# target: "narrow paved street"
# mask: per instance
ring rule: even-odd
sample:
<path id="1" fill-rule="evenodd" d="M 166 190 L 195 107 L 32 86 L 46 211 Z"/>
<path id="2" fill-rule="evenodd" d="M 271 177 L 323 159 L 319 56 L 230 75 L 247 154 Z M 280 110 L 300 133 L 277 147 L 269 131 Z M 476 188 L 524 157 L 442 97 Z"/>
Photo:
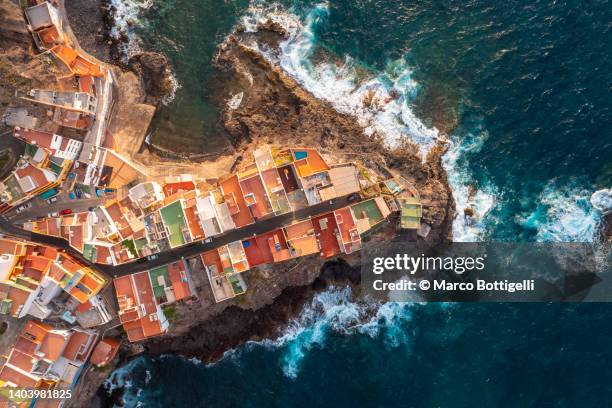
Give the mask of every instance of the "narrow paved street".
<path id="1" fill-rule="evenodd" d="M 359 198 L 350 203 L 347 196 L 334 199 L 331 203 L 328 201 L 293 212 L 284 214 L 261 220 L 251 225 L 222 234 L 210 239 L 210 242 L 197 241 L 173 250 L 160 253 L 157 259 L 144 262 L 131 262 L 116 266 L 109 265 L 93 264 L 87 260 L 79 253 L 70 246 L 66 240 L 62 238 L 33 233 L 14 226 L 11 220 L 4 215 L 0 215 L 0 230 L 3 234 L 16 236 L 30 241 L 61 248 L 82 261 L 105 273 L 110 277 L 117 277 L 167 264 L 176 260 L 191 257 L 222 246 L 234 241 L 240 240 L 271 231 L 289 224 L 293 222 L 329 212 L 364 200 Z"/>

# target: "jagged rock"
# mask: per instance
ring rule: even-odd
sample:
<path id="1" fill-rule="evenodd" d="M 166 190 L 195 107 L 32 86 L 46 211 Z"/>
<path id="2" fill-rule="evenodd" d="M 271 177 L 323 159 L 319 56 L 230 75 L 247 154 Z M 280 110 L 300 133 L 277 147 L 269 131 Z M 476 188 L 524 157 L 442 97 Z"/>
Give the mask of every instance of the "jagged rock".
<path id="1" fill-rule="evenodd" d="M 271 19 L 267 19 L 266 21 L 257 23 L 257 27 L 258 31 L 270 31 L 278 34 L 283 37 L 287 37 L 287 32 L 285 28 L 280 24 L 276 22 Z"/>
<path id="2" fill-rule="evenodd" d="M 147 103 L 156 105 L 172 92 L 174 87 L 168 60 L 166 56 L 157 52 L 142 52 L 131 57 L 128 62 L 128 67 L 140 77 L 147 95 Z"/>
<path id="3" fill-rule="evenodd" d="M 599 227 L 599 235 L 602 242 L 608 242 L 608 243 L 612 242 L 612 211 L 602 217 Z"/>

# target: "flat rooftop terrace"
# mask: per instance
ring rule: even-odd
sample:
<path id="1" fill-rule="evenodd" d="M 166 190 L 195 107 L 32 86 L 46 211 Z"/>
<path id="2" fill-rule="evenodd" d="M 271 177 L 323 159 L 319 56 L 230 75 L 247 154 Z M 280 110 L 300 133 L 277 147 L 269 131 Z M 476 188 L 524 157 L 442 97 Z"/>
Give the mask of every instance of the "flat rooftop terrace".
<path id="1" fill-rule="evenodd" d="M 180 200 L 168 205 L 160 209 L 160 214 L 165 225 L 168 229 L 169 235 L 170 246 L 174 248 L 185 244 L 186 241 L 182 231 L 186 228 L 186 224 Z"/>
<path id="2" fill-rule="evenodd" d="M 254 222 L 246 203 L 243 194 L 237 175 L 234 175 L 220 182 L 220 185 L 225 199 L 229 202 L 228 204 L 232 218 L 237 228 L 239 228 L 250 224 Z"/>
<path id="3" fill-rule="evenodd" d="M 321 249 L 321 256 L 325 258 L 334 256 L 340 253 L 341 251 L 336 235 L 337 227 L 334 214 L 332 212 L 327 214 L 312 219 L 312 220 L 316 235 L 318 239 Z"/>
<path id="4" fill-rule="evenodd" d="M 384 219 L 384 217 L 382 213 L 378 207 L 374 199 L 370 199 L 353 205 L 351 207 L 356 218 L 360 220 L 361 219 L 368 219 L 371 226 L 376 224 Z"/>
<path id="5" fill-rule="evenodd" d="M 254 176 L 240 181 L 240 185 L 245 195 L 245 199 L 255 219 L 260 218 L 272 213 L 272 207 L 267 195 L 265 188 L 259 175 Z"/>

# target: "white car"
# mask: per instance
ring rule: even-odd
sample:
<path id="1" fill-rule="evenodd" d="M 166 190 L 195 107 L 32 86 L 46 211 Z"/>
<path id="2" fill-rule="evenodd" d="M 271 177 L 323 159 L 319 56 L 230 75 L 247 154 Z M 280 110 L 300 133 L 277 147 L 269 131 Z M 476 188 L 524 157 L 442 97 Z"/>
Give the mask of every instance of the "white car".
<path id="1" fill-rule="evenodd" d="M 60 216 L 59 215 L 59 213 L 57 212 L 52 212 L 47 214 L 48 218 L 52 218 Z"/>
<path id="2" fill-rule="evenodd" d="M 48 205 L 49 204 L 51 204 L 57 201 L 58 200 L 58 196 L 55 196 L 50 198 L 47 200 Z"/>
<path id="3" fill-rule="evenodd" d="M 147 256 L 147 260 L 152 261 L 159 258 L 159 254 L 154 254 Z"/>

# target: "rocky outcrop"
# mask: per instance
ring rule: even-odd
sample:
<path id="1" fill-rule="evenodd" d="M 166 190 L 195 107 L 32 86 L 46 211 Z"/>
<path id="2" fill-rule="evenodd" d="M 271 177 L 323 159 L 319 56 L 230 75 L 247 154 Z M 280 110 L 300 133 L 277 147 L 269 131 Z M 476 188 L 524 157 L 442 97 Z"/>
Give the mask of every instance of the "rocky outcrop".
<path id="1" fill-rule="evenodd" d="M 599 239 L 603 242 L 608 243 L 612 243 L 612 211 L 602 217 L 598 231 L 599 233 Z"/>
<path id="2" fill-rule="evenodd" d="M 408 141 L 401 146 L 393 149 L 387 148 L 378 135 L 368 136 L 353 116 L 338 113 L 328 102 L 316 98 L 302 87 L 279 67 L 272 64 L 252 47 L 244 45 L 250 41 L 265 41 L 268 48 L 274 41 L 273 34 L 278 42 L 287 34 L 283 31 L 275 32 L 275 25 L 267 24 L 264 31 L 264 40 L 260 39 L 259 34 L 237 32 L 221 45 L 216 60 L 220 73 L 217 79 L 217 101 L 224 106 L 223 122 L 238 149 L 247 147 L 251 144 L 269 143 L 288 146 L 295 144 L 317 146 L 324 152 L 348 159 L 359 159 L 370 168 L 387 168 L 398 171 L 402 176 L 412 183 L 421 196 L 424 222 L 432 227 L 431 240 L 450 239 L 452 218 L 454 214 L 454 203 L 441 160 L 446 148 L 442 143 L 432 149 L 425 161 L 421 159 L 417 147 Z M 237 106 L 225 102 L 238 94 L 242 95 Z"/>
<path id="3" fill-rule="evenodd" d="M 136 73 L 141 79 L 147 96 L 146 103 L 157 105 L 165 98 L 169 96 L 174 90 L 174 85 L 167 57 L 161 53 L 155 52 L 143 52 L 130 57 L 128 64 L 129 69 Z"/>

